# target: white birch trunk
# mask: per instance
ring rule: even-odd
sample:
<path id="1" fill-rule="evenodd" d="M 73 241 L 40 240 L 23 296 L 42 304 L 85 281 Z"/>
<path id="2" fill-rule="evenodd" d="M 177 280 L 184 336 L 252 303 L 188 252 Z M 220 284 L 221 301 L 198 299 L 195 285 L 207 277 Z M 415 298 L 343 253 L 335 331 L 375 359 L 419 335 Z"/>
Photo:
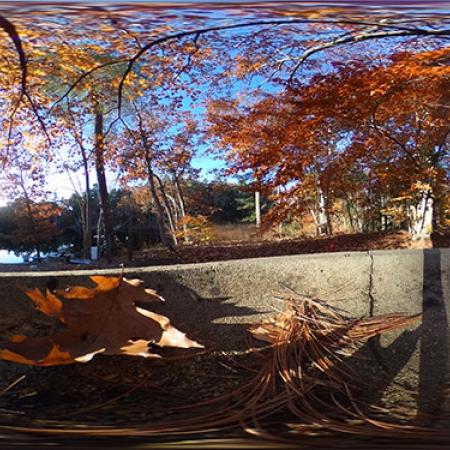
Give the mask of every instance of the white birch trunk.
<path id="1" fill-rule="evenodd" d="M 318 188 L 318 223 L 320 235 L 327 234 L 328 224 L 328 218 L 326 212 L 326 200 L 322 190 L 319 186 Z"/>
<path id="2" fill-rule="evenodd" d="M 261 204 L 260 193 L 259 191 L 255 191 L 255 218 L 256 216 L 255 223 L 257 231 L 258 232 L 260 232 L 261 226 Z"/>
<path id="3" fill-rule="evenodd" d="M 433 199 L 429 196 L 427 192 L 423 192 L 421 198 L 418 203 L 414 205 L 410 205 L 411 234 L 413 240 L 429 239 L 433 228 Z"/>

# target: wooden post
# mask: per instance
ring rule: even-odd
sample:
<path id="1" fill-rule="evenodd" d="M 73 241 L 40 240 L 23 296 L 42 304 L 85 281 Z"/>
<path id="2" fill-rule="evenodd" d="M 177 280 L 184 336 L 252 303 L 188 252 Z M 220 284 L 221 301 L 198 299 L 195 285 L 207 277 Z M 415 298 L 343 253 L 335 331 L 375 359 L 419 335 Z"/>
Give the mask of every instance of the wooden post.
<path id="1" fill-rule="evenodd" d="M 261 238 L 261 204 L 260 191 L 255 191 L 255 216 L 256 218 L 255 223 L 258 236 Z"/>

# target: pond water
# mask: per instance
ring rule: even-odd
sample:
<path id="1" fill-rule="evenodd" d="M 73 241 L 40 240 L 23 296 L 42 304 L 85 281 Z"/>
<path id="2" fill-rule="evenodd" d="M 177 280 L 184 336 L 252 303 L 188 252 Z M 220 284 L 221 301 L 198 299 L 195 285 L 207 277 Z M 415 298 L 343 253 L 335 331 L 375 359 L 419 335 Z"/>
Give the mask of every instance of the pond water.
<path id="1" fill-rule="evenodd" d="M 9 251 L 10 250 L 1 249 L 0 252 L 0 264 L 21 264 L 25 262 L 23 258 L 24 257 L 18 256 L 13 252 Z"/>

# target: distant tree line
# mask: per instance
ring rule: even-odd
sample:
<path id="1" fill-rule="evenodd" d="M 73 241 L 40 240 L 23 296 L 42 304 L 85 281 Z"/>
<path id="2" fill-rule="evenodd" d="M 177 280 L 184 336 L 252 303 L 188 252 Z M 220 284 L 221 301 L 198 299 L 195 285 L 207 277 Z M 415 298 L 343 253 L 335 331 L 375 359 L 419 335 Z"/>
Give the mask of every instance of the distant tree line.
<path id="1" fill-rule="evenodd" d="M 83 256 L 84 229 L 82 223 L 82 209 L 85 195 L 73 194 L 70 198 L 57 201 L 49 201 L 33 202 L 28 206 L 24 198 L 18 198 L 0 209 L 0 247 L 18 253 L 33 253 L 40 254 L 57 250 L 62 247 L 70 247 L 74 254 Z M 203 217 L 202 226 L 206 227 L 212 224 L 237 224 L 254 222 L 255 216 L 254 194 L 243 184 L 236 184 L 219 181 L 188 180 L 182 183 L 186 201 L 186 216 L 193 218 Z M 109 194 L 114 243 L 117 251 L 135 250 L 149 247 L 162 242 L 158 227 L 156 207 L 146 187 L 139 186 L 132 188 L 112 189 Z M 101 211 L 98 192 L 98 185 L 94 185 L 90 192 L 89 200 L 91 213 L 93 218 L 90 233 L 93 246 L 99 245 L 104 251 L 104 231 L 101 226 Z M 189 239 L 189 229 L 183 231 L 183 223 L 181 219 L 176 229 L 179 243 L 194 241 Z"/>

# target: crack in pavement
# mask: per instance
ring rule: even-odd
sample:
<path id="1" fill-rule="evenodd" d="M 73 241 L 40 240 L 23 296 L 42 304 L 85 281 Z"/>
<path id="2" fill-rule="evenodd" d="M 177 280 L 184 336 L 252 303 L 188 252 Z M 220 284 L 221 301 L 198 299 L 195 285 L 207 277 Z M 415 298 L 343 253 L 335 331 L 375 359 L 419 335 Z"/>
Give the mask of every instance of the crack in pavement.
<path id="1" fill-rule="evenodd" d="M 374 313 L 375 305 L 375 299 L 372 292 L 373 290 L 373 278 L 374 262 L 373 253 L 372 255 L 370 251 L 368 251 L 368 255 L 370 259 L 369 274 L 368 292 L 369 302 L 369 316 L 372 317 Z"/>

